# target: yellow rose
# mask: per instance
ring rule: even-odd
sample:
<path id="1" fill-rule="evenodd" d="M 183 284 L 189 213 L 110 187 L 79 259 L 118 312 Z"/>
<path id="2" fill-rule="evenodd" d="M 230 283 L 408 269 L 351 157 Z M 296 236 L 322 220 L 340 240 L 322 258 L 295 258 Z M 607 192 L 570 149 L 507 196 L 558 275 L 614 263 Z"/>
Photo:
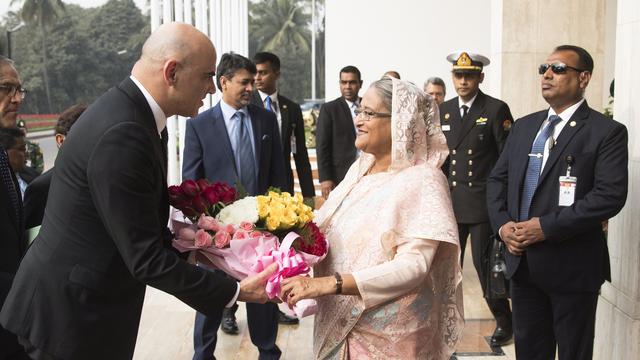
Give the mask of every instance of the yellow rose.
<path id="1" fill-rule="evenodd" d="M 258 204 L 258 214 L 261 219 L 263 219 L 269 215 L 269 208 L 267 204 Z"/>
<path id="2" fill-rule="evenodd" d="M 257 196 L 257 200 L 258 206 L 263 205 L 265 206 L 269 204 L 270 200 L 268 197 L 260 195 L 261 196 Z"/>
<path id="3" fill-rule="evenodd" d="M 266 225 L 268 230 L 270 231 L 274 231 L 277 230 L 279 225 L 280 225 L 280 222 L 277 217 L 269 216 L 266 221 Z"/>

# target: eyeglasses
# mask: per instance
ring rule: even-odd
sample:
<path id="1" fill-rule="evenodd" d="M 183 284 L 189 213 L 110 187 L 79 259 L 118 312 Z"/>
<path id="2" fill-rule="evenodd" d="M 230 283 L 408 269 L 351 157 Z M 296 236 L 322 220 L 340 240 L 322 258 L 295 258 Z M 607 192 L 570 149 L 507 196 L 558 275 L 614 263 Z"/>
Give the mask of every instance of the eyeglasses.
<path id="1" fill-rule="evenodd" d="M 28 90 L 24 89 L 21 85 L 0 85 L 0 91 L 4 92 L 11 98 L 15 97 L 16 94 L 20 94 L 20 97 L 23 101 L 26 95 L 27 91 Z"/>
<path id="2" fill-rule="evenodd" d="M 548 64 L 544 63 L 539 65 L 538 71 L 540 75 L 541 75 L 545 74 L 548 69 L 551 68 L 552 72 L 555 74 L 566 74 L 568 68 L 577 72 L 583 72 L 588 70 L 579 69 L 565 64 L 561 62 L 557 62 L 552 64 Z"/>
<path id="3" fill-rule="evenodd" d="M 353 111 L 357 118 L 358 116 L 362 116 L 363 120 L 368 121 L 372 119 L 370 118 L 377 117 L 391 117 L 391 113 L 383 113 L 360 109 L 357 109 Z"/>

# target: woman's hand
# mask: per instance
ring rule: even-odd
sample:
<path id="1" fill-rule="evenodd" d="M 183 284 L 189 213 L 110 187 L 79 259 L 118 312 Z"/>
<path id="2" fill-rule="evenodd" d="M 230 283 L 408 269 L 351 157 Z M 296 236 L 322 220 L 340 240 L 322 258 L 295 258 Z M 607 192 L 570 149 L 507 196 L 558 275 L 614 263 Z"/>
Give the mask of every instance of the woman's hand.
<path id="1" fill-rule="evenodd" d="M 324 295 L 333 294 L 336 292 L 336 281 L 334 277 L 326 277 L 314 278 L 306 276 L 297 276 L 295 277 L 283 279 L 280 296 L 284 302 L 285 300 L 291 309 L 298 301 L 303 299 L 316 298 Z"/>

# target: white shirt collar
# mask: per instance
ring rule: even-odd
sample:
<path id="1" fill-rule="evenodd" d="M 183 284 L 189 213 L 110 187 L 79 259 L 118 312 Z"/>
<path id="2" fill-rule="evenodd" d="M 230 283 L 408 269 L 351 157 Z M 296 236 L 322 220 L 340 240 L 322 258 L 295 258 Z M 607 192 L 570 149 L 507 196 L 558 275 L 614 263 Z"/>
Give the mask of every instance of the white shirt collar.
<path id="1" fill-rule="evenodd" d="M 155 100 L 142 84 L 132 75 L 129 77 L 140 90 L 147 101 L 150 107 L 154 117 L 156 123 L 158 134 L 161 134 L 162 130 L 166 127 L 167 118 L 164 112 Z"/>
<path id="2" fill-rule="evenodd" d="M 345 98 L 343 98 L 346 102 L 350 110 L 354 110 L 352 108 L 354 104 L 358 104 L 358 105 L 355 106 L 359 106 L 359 104 L 356 102 L 358 101 L 354 102 L 350 101 Z"/>
<path id="3" fill-rule="evenodd" d="M 559 114 L 555 114 L 557 113 L 550 107 L 548 112 L 547 119 L 551 116 L 553 115 L 557 115 L 565 122 L 569 120 L 585 100 L 583 97 L 581 100 L 566 109 Z"/>
<path id="4" fill-rule="evenodd" d="M 220 101 L 220 105 L 223 116 L 225 123 L 228 123 L 233 115 L 238 111 L 242 112 L 245 116 L 248 116 L 248 110 L 246 106 L 240 109 L 236 109 L 232 107 L 232 106 L 228 104 L 222 99 Z"/>
<path id="5" fill-rule="evenodd" d="M 464 105 L 465 105 L 470 109 L 473 103 L 477 97 L 479 92 L 479 90 L 474 97 L 472 99 L 465 103 L 461 98 L 461 97 L 458 96 L 458 100 L 459 108 L 460 108 Z"/>
<path id="6" fill-rule="evenodd" d="M 277 103 L 278 97 L 278 93 L 277 89 L 274 93 L 270 94 L 271 95 L 265 93 L 260 90 L 258 90 L 258 92 L 261 98 L 263 105 L 266 100 L 266 97 L 270 97 L 272 102 L 273 103 Z"/>

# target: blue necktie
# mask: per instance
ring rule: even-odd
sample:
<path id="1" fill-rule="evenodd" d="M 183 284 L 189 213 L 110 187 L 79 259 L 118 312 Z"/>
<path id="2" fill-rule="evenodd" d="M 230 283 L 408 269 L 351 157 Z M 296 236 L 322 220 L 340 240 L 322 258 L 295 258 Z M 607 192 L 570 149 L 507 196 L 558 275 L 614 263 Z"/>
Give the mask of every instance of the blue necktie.
<path id="1" fill-rule="evenodd" d="M 520 204 L 519 221 L 524 221 L 529 220 L 529 212 L 534 194 L 537 187 L 542 165 L 545 145 L 549 137 L 553 133 L 555 126 L 561 119 L 558 115 L 553 115 L 549 117 L 547 124 L 535 139 L 530 151 L 526 173 Z"/>
<path id="2" fill-rule="evenodd" d="M 246 124 L 247 119 L 244 117 L 244 113 L 239 111 L 234 114 L 234 116 L 238 122 L 236 128 L 236 160 L 241 184 L 250 195 L 255 195 L 257 191 L 257 177 L 255 167 L 255 157 L 254 157 L 252 144 L 248 126 Z"/>
<path id="3" fill-rule="evenodd" d="M 3 184 L 9 196 L 10 201 L 13 209 L 15 218 L 19 228 L 21 228 L 21 213 L 20 208 L 21 206 L 19 196 L 13 178 L 11 174 L 11 170 L 9 160 L 4 148 L 0 144 L 0 177 Z"/>
<path id="4" fill-rule="evenodd" d="M 270 96 L 267 96 L 265 102 L 265 109 L 270 112 L 274 111 L 273 110 L 272 105 L 272 100 Z"/>

